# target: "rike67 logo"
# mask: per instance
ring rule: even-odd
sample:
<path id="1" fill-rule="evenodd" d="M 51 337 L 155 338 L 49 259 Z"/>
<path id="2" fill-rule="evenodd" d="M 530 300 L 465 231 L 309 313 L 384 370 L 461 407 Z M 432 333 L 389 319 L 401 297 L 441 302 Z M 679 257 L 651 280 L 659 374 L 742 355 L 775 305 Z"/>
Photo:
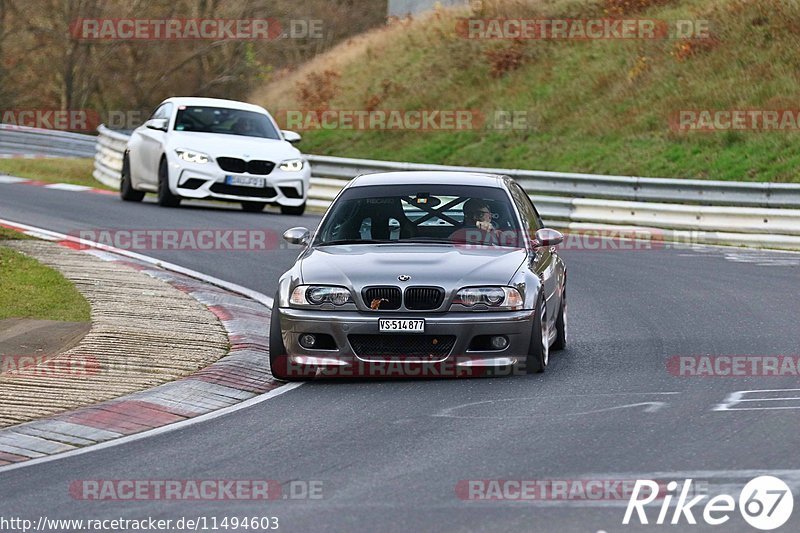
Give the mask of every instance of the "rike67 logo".
<path id="1" fill-rule="evenodd" d="M 660 498 L 658 482 L 650 480 L 637 480 L 629 500 L 622 523 L 626 525 L 630 524 L 635 512 L 639 523 L 661 525 L 698 524 L 694 513 L 701 513 L 702 519 L 706 524 L 714 526 L 724 524 L 730 520 L 736 509 L 737 502 L 732 495 L 720 494 L 712 497 L 701 506 L 701 502 L 709 495 L 698 495 L 688 499 L 692 491 L 692 479 L 686 479 L 681 487 L 675 480 L 667 484 L 667 494 Z M 744 520 L 751 526 L 760 530 L 773 530 L 785 524 L 791 516 L 793 508 L 793 496 L 787 484 L 774 476 L 759 476 L 749 481 L 743 488 L 738 497 L 738 510 Z M 656 520 L 652 522 L 652 516 L 648 517 L 645 507 L 659 498 L 660 508 Z M 669 506 L 677 495 L 677 500 L 672 511 Z"/>

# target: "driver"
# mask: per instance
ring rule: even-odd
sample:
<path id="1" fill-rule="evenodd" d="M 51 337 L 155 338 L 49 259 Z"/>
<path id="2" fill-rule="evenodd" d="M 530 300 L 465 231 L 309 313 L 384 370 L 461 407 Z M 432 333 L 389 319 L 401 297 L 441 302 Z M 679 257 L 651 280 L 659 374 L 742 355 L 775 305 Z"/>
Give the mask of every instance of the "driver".
<path id="1" fill-rule="evenodd" d="M 252 120 L 248 117 L 242 117 L 235 123 L 233 127 L 233 131 L 238 134 L 245 135 L 249 135 L 253 133 L 256 129 L 254 124 Z"/>
<path id="2" fill-rule="evenodd" d="M 467 201 L 463 206 L 465 227 L 474 227 L 488 232 L 496 230 L 493 221 L 493 214 L 490 209 L 488 203 L 480 199 L 474 198 Z"/>
<path id="3" fill-rule="evenodd" d="M 466 201 L 463 206 L 464 220 L 464 226 L 460 229 L 456 230 L 450 237 L 451 240 L 462 243 L 480 245 L 489 245 L 498 244 L 499 235 L 499 231 L 495 226 L 493 222 L 493 214 L 486 201 L 478 198 L 473 198 Z"/>

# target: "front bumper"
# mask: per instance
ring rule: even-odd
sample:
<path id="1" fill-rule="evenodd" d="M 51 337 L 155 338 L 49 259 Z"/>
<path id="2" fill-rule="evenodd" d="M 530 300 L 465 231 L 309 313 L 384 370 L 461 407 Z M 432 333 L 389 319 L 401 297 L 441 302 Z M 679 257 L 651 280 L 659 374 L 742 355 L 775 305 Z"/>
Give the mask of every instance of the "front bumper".
<path id="1" fill-rule="evenodd" d="M 508 368 L 526 359 L 535 317 L 533 310 L 509 312 L 456 312 L 440 314 L 408 313 L 367 313 L 356 311 L 326 311 L 276 308 L 280 321 L 283 342 L 288 356 L 288 364 L 295 368 L 320 369 L 334 370 L 332 375 L 359 375 L 362 371 L 369 372 L 370 365 L 392 364 L 400 365 L 413 375 L 414 369 L 434 365 L 458 375 L 469 375 L 472 370 Z M 350 340 L 349 335 L 382 335 L 389 339 L 397 335 L 392 333 L 380 333 L 378 325 L 378 318 L 425 319 L 425 335 L 455 336 L 455 341 L 448 353 L 434 356 L 422 355 L 398 355 L 386 356 L 356 353 Z M 508 339 L 508 345 L 502 350 L 482 350 L 470 349 L 475 336 L 502 335 Z M 300 336 L 305 333 L 330 335 L 335 342 L 336 349 L 309 349 L 300 345 Z"/>
<path id="2" fill-rule="evenodd" d="M 275 205 L 288 206 L 300 206 L 306 201 L 310 184 L 311 169 L 308 163 L 299 172 L 289 172 L 281 170 L 277 167 L 267 175 L 255 175 L 251 177 L 264 178 L 266 186 L 262 188 L 236 186 L 236 187 L 225 185 L 226 176 L 232 174 L 221 169 L 213 162 L 203 165 L 173 161 L 170 174 L 172 183 L 172 192 L 183 198 L 192 199 L 212 199 L 238 202 L 242 201 L 263 202 Z"/>

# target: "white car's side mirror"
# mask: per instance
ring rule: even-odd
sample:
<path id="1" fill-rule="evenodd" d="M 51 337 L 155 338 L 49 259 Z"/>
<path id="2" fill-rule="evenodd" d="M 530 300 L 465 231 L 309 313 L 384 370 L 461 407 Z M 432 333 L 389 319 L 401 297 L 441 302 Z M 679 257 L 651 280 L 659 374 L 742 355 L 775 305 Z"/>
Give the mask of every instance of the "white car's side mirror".
<path id="1" fill-rule="evenodd" d="M 168 123 L 168 119 L 164 118 L 155 118 L 149 120 L 145 122 L 145 128 L 163 131 L 167 132 Z"/>
<path id="2" fill-rule="evenodd" d="M 294 144 L 299 142 L 302 140 L 302 136 L 294 131 L 286 130 L 282 130 L 282 134 L 285 140 L 290 143 Z"/>

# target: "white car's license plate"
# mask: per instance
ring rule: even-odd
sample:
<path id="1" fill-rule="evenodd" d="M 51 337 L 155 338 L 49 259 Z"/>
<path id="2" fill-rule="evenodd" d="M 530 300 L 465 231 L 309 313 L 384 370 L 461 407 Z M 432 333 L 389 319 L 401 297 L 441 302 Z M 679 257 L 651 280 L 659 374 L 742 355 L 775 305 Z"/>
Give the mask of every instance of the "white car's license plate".
<path id="1" fill-rule="evenodd" d="M 243 186 L 250 187 L 261 188 L 265 187 L 265 178 L 254 177 L 248 176 L 244 176 L 226 175 L 226 183 L 230 185 Z"/>
<path id="2" fill-rule="evenodd" d="M 384 332 L 411 332 L 420 333 L 424 332 L 424 319 L 379 319 L 379 331 Z"/>

